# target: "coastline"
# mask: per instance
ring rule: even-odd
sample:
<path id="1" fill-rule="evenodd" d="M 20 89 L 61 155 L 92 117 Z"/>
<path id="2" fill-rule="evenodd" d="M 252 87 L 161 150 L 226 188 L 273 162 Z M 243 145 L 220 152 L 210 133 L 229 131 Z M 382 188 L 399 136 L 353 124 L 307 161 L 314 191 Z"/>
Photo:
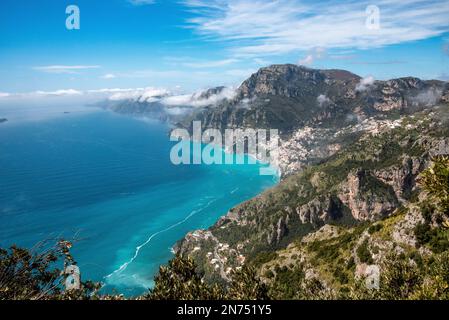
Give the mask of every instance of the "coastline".
<path id="1" fill-rule="evenodd" d="M 273 171 L 271 172 L 276 173 L 271 176 L 278 178 L 277 184 L 278 183 L 282 180 L 283 173 L 278 160 L 274 163 L 268 163 L 259 158 L 257 154 L 248 153 L 244 153 L 238 154 L 229 149 L 225 146 L 216 144 L 212 142 L 206 144 L 201 141 L 198 141 L 191 138 L 189 141 L 192 143 L 197 143 L 201 144 L 201 147 L 208 145 L 211 145 L 218 150 L 222 151 L 224 154 L 229 155 L 242 156 L 246 156 L 255 160 L 255 165 L 259 164 L 260 165 L 268 165 L 268 170 Z"/>
<path id="2" fill-rule="evenodd" d="M 199 230 L 208 230 L 214 226 L 228 216 L 233 209 L 241 205 L 246 202 L 258 197 L 270 188 L 263 190 L 254 196 L 243 201 L 237 204 L 231 208 L 224 214 L 219 217 L 215 222 L 204 229 L 196 229 L 188 232 L 183 238 L 178 240 L 170 249 L 172 254 L 177 254 L 183 241 L 185 241 L 188 236 L 189 235 Z M 229 150 L 222 146 L 216 145 L 211 142 L 212 145 L 225 154 L 232 155 L 237 155 L 246 156 L 255 160 L 257 164 L 261 164 L 268 165 L 258 158 L 257 155 L 245 153 L 243 154 L 237 154 L 230 150 Z M 274 171 L 273 179 L 277 179 L 275 183 L 271 188 L 276 187 L 282 180 L 282 172 L 280 166 L 270 164 L 269 167 Z M 190 143 L 200 143 L 202 146 L 206 144 L 190 139 Z"/>
<path id="3" fill-rule="evenodd" d="M 192 215 L 195 215 L 196 211 L 189 213 L 186 217 L 182 217 L 182 219 L 174 224 L 166 227 L 168 228 L 153 232 L 137 245 L 133 253 L 126 262 L 121 263 L 117 268 L 103 277 L 104 283 L 102 288 L 108 290 L 114 285 L 114 278 L 119 277 L 128 267 L 131 264 L 140 256 L 140 251 L 162 233 L 163 233 L 185 223 Z M 264 188 L 255 194 L 242 199 L 226 209 L 226 212 L 220 210 L 222 213 L 214 219 L 214 217 L 207 222 L 206 228 L 209 228 L 213 226 L 225 216 L 229 211 L 245 202 L 257 197 L 267 190 L 279 184 L 281 179 L 280 168 L 270 165 L 274 174 L 269 178 L 272 182 L 269 186 Z M 258 159 L 257 155 L 249 154 L 238 154 L 231 152 L 225 148 L 214 145 L 215 148 L 224 155 L 234 155 L 251 158 L 251 159 L 255 160 L 254 166 L 269 165 Z M 176 254 L 176 247 L 179 241 L 185 237 L 189 233 L 199 229 L 195 224 L 192 228 L 182 234 L 181 238 L 173 239 L 174 243 L 168 249 L 172 255 Z M 150 119 L 143 117 L 137 116 L 130 116 L 134 119 L 147 122 Z M 169 123 L 155 119 L 156 122 L 169 126 L 168 132 L 172 131 L 172 127 Z M 166 265 L 172 257 L 167 260 L 159 263 L 158 267 Z M 199 143 L 191 139 L 186 143 L 193 144 Z M 253 164 L 246 159 L 245 159 L 245 165 Z M 208 144 L 201 143 L 201 147 L 203 148 Z M 237 181 L 236 186 L 241 185 Z M 231 191 L 233 194 L 236 190 Z M 117 114 L 116 112 L 112 112 L 113 114 Z M 206 207 L 210 206 L 208 203 Z M 151 281 L 151 288 L 153 285 Z M 201 165 L 205 165 L 203 162 Z"/>

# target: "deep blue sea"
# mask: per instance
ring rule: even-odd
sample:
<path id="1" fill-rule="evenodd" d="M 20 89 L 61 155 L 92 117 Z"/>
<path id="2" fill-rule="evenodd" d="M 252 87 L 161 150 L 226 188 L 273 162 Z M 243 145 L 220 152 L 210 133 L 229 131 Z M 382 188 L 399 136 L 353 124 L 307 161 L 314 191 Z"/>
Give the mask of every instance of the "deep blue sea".
<path id="1" fill-rule="evenodd" d="M 61 237 L 70 238 L 76 235 L 79 240 L 74 245 L 72 253 L 81 269 L 83 279 L 105 282 L 105 290 L 115 290 L 128 296 L 143 293 L 153 284 L 152 280 L 160 265 L 166 263 L 172 256 L 171 247 L 188 232 L 200 228 L 207 228 L 232 207 L 254 196 L 278 182 L 276 177 L 259 175 L 259 165 L 202 165 L 174 166 L 169 159 L 170 150 L 174 143 L 169 141 L 167 126 L 161 123 L 117 115 L 106 111 L 94 111 L 74 112 L 55 116 L 24 119 L 18 117 L 0 125 L 0 247 L 8 247 L 13 244 L 30 247 L 42 240 Z"/>

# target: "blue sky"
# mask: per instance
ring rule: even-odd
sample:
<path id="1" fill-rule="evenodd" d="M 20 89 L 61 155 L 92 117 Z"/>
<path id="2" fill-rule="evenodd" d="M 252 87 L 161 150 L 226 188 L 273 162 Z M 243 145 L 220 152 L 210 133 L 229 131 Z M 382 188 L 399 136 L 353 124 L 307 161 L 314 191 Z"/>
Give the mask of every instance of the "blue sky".
<path id="1" fill-rule="evenodd" d="M 69 94 L 108 89 L 153 87 L 176 91 L 189 91 L 217 85 L 235 86 L 260 67 L 275 63 L 294 63 L 316 68 L 344 68 L 363 76 L 371 75 L 378 80 L 411 75 L 423 78 L 449 79 L 449 0 L 346 1 L 262 0 L 12 0 L 1 0 L 0 5 L 0 98 L 29 93 L 50 94 Z M 67 30 L 65 23 L 67 17 L 65 10 L 68 5 L 76 5 L 80 8 L 81 30 Z M 379 27 L 372 29 L 365 24 L 370 13 L 365 11 L 370 4 L 379 8 Z"/>

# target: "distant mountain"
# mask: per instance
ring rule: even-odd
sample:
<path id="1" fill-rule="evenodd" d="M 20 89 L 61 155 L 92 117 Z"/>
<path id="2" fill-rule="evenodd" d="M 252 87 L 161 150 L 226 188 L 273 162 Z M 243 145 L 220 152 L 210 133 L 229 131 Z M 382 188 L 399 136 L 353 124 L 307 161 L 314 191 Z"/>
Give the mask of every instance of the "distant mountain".
<path id="1" fill-rule="evenodd" d="M 234 95 L 232 89 L 221 86 L 215 88 L 211 88 L 190 94 L 172 94 L 167 91 L 160 95 L 159 90 L 151 88 L 125 94 L 114 95 L 110 98 L 97 104 L 98 106 L 118 113 L 150 118 L 174 124 L 180 122 L 197 109 L 207 108 L 218 104 Z"/>

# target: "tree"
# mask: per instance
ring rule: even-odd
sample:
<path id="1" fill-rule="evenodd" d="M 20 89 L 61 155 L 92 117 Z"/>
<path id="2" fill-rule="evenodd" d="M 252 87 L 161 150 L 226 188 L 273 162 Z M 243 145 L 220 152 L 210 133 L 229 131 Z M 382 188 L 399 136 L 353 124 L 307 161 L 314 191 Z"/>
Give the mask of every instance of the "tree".
<path id="1" fill-rule="evenodd" d="M 176 255 L 167 265 L 160 267 L 159 273 L 155 278 L 155 286 L 145 298 L 157 300 L 215 300 L 219 299 L 240 300 L 268 300 L 268 288 L 260 280 L 254 268 L 245 266 L 240 270 L 234 272 L 231 281 L 225 289 L 217 284 L 208 284 L 203 281 L 201 275 L 197 273 L 197 268 L 195 262 L 189 257 L 184 257 L 180 255 Z"/>
<path id="2" fill-rule="evenodd" d="M 423 188 L 428 194 L 430 199 L 434 201 L 441 212 L 447 216 L 449 216 L 449 156 L 437 156 L 432 161 L 432 165 L 427 169 L 421 173 L 419 181 Z"/>
<path id="3" fill-rule="evenodd" d="M 196 271 L 196 266 L 194 262 L 191 258 L 182 256 L 178 254 L 171 260 L 169 262 L 167 266 L 161 266 L 158 274 L 155 278 L 155 286 L 146 297 L 147 299 L 162 300 L 210 300 L 221 299 L 225 296 L 222 288 L 217 285 L 209 285 L 203 282 L 201 277 Z"/>
<path id="4" fill-rule="evenodd" d="M 80 289 L 66 292 L 63 284 L 65 279 L 61 271 L 55 265 L 63 259 L 67 262 L 71 263 L 75 263 L 70 253 L 71 242 L 60 240 L 54 245 L 50 245 L 50 240 L 39 243 L 30 250 L 21 248 L 14 246 L 8 249 L 0 249 L 0 300 L 70 300 L 91 299 L 94 293 L 99 289 L 100 285 L 90 281 L 82 283 Z"/>
<path id="5" fill-rule="evenodd" d="M 28 250 L 12 246 L 9 250 L 0 249 L 0 300 L 17 300 L 46 299 L 60 294 L 60 270 L 50 267 L 57 261 L 60 254 L 55 249 L 46 250 L 41 253 L 33 253 Z"/>
<path id="6" fill-rule="evenodd" d="M 244 265 L 242 269 L 238 270 L 233 273 L 232 280 L 227 294 L 227 298 L 233 300 L 267 300 L 269 299 L 267 286 L 260 280 L 254 268 Z"/>

